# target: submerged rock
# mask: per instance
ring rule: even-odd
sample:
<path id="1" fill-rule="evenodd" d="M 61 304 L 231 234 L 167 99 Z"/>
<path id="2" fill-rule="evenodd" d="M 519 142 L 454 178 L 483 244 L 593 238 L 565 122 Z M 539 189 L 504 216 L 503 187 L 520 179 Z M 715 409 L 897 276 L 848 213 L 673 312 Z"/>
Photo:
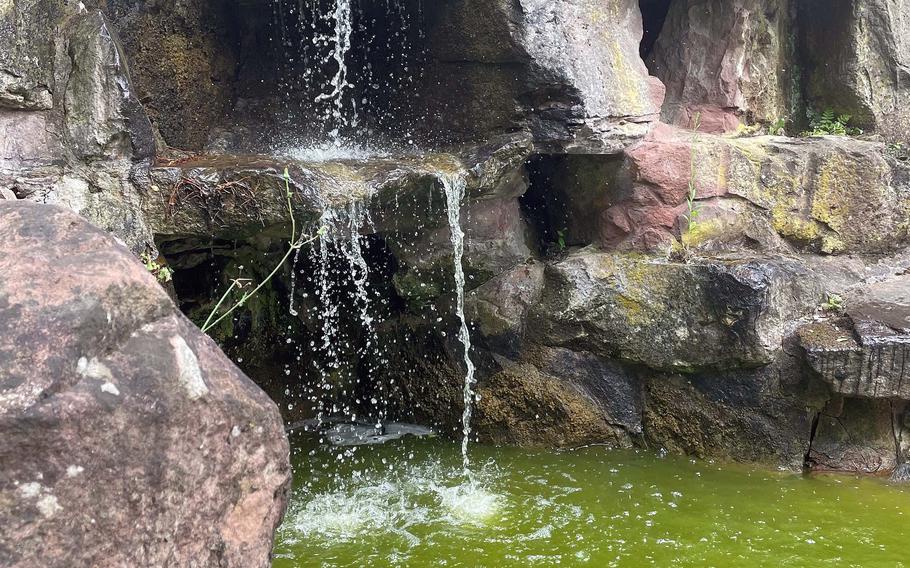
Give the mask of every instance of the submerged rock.
<path id="1" fill-rule="evenodd" d="M 287 431 L 303 430 L 309 432 L 317 432 L 330 444 L 334 446 L 354 446 L 382 444 L 408 437 L 431 437 L 436 435 L 432 429 L 419 425 L 394 422 L 385 422 L 380 424 L 357 422 L 351 422 L 344 418 L 324 420 L 321 424 L 317 419 L 310 419 L 295 423 L 288 427 Z"/>
<path id="2" fill-rule="evenodd" d="M 289 448 L 275 404 L 222 354 L 216 345 L 181 315 L 152 275 L 110 236 L 63 209 L 21 201 L 0 201 L 0 365 L 0 503 L 0 564 L 13 567 L 42 566 L 268 566 L 274 531 L 283 516 L 290 484 Z"/>

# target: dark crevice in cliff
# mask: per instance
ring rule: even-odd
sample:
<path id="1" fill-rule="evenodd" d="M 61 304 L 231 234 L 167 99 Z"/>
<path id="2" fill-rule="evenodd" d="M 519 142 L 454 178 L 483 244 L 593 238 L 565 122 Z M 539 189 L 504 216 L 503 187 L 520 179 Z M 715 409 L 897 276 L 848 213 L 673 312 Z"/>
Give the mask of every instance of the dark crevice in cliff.
<path id="1" fill-rule="evenodd" d="M 643 35 L 640 47 L 640 54 L 642 59 L 646 60 L 651 53 L 663 28 L 670 6 L 673 0 L 639 0 L 639 5 L 641 10 L 643 23 Z"/>
<path id="2" fill-rule="evenodd" d="M 821 411 L 816 411 L 812 419 L 808 446 L 804 458 L 804 468 L 811 471 L 813 460 L 811 456 L 813 447 L 822 413 Z"/>
<path id="3" fill-rule="evenodd" d="M 892 432 L 896 455 L 896 463 L 899 465 L 906 462 L 906 456 L 904 456 L 902 451 L 904 424 L 906 418 L 905 414 L 906 410 L 906 403 L 902 401 L 890 400 L 889 403 L 891 409 L 892 425 Z"/>
<path id="4" fill-rule="evenodd" d="M 619 173 L 623 163 L 623 156 L 603 155 L 591 155 L 541 154 L 532 157 L 527 164 L 529 187 L 527 191 L 520 199 L 523 210 L 535 234 L 539 251 L 544 256 L 561 252 L 570 247 L 582 247 L 601 242 L 602 216 L 608 208 L 621 198 L 622 191 Z"/>
<path id="5" fill-rule="evenodd" d="M 844 88 L 845 72 L 856 64 L 854 60 L 856 54 L 846 47 L 854 45 L 853 15 L 858 8 L 853 0 L 831 2 L 824 0 L 802 0 L 796 4 L 796 20 L 799 31 L 796 57 L 800 65 L 802 96 L 805 105 L 818 111 L 832 110 L 837 114 L 851 114 L 850 125 L 868 130 L 875 130 L 875 120 L 869 104 L 855 89 Z M 804 128 L 809 127 L 808 120 L 803 116 L 795 116 L 797 127 Z M 872 83 L 873 79 L 869 77 L 864 79 Z"/>
<path id="6" fill-rule="evenodd" d="M 556 220 L 553 215 L 554 205 L 563 209 L 564 205 L 553 190 L 553 180 L 555 164 L 559 158 L 555 156 L 539 155 L 531 158 L 527 163 L 527 167 L 529 183 L 528 189 L 520 198 L 520 203 L 533 232 L 538 251 L 542 256 L 552 252 L 559 247 L 560 233 L 564 234 L 565 226 L 564 220 Z"/>

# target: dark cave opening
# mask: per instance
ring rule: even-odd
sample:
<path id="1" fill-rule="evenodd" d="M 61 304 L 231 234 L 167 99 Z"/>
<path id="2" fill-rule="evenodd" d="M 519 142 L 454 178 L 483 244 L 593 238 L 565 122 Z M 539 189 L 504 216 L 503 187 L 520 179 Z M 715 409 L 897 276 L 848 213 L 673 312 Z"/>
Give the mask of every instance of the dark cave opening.
<path id="1" fill-rule="evenodd" d="M 664 26 L 671 4 L 674 0 L 639 0 L 639 4 L 642 15 L 643 25 L 643 35 L 640 47 L 640 54 L 642 59 L 646 61 L 650 55 Z"/>
<path id="2" fill-rule="evenodd" d="M 564 242 L 560 243 L 560 237 L 564 235 L 568 220 L 566 216 L 566 205 L 562 197 L 553 190 L 553 181 L 560 156 L 550 155 L 537 155 L 528 160 L 527 167 L 529 183 L 528 189 L 519 199 L 523 211 L 531 227 L 539 253 L 543 255 L 557 251 Z"/>
<path id="3" fill-rule="evenodd" d="M 602 214 L 621 197 L 622 191 L 619 174 L 623 163 L 622 155 L 601 155 L 537 154 L 527 162 L 529 188 L 520 199 L 522 209 L 534 233 L 539 253 L 545 256 L 559 253 L 571 247 L 581 247 L 601 242 Z"/>
<path id="4" fill-rule="evenodd" d="M 402 413 L 401 395 L 388 368 L 388 338 L 398 333 L 393 322 L 406 309 L 392 282 L 398 263 L 379 235 L 359 236 L 360 251 L 368 269 L 368 279 L 359 292 L 355 283 L 359 268 L 352 266 L 350 242 L 326 241 L 301 250 L 295 260 L 287 262 L 269 284 L 251 298 L 227 320 L 210 331 L 225 353 L 277 403 L 288 424 L 322 415 L 342 415 L 362 420 L 395 417 Z M 233 292 L 219 310 L 221 314 L 251 286 L 263 280 L 286 252 L 286 240 L 261 238 L 244 241 L 201 241 L 177 238 L 159 240 L 158 245 L 173 272 L 173 283 L 181 310 L 201 326 L 234 279 L 249 278 L 244 289 Z M 363 320 L 364 314 L 383 327 L 366 328 Z M 318 247 L 326 246 L 325 256 Z"/>

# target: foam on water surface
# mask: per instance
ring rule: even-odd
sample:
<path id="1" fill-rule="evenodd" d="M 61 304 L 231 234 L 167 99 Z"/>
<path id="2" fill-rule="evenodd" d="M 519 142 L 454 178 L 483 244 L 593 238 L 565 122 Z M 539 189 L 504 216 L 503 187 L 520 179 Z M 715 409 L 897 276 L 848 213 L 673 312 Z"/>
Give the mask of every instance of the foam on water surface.
<path id="1" fill-rule="evenodd" d="M 460 467 L 429 458 L 412 464 L 398 463 L 394 467 L 387 461 L 369 469 L 350 469 L 346 476 L 332 476 L 328 484 L 313 483 L 297 489 L 292 507 L 279 533 L 283 542 L 298 543 L 306 539 L 314 539 L 332 543 L 377 538 L 384 538 L 400 541 L 401 546 L 414 547 L 426 538 L 422 530 L 431 525 L 438 530 L 480 527 L 494 520 L 503 507 L 503 499 L 485 485 L 484 480 L 492 480 L 493 472 L 482 468 L 471 481 L 464 479 Z M 355 452 L 337 454 L 339 462 L 351 462 Z M 423 536 L 414 534 L 416 527 Z"/>

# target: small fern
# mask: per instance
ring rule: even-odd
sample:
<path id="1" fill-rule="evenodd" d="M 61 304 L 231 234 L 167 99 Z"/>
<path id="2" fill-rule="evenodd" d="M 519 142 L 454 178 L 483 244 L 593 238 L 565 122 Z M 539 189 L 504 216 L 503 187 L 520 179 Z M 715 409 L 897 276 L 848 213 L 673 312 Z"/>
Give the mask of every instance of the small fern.
<path id="1" fill-rule="evenodd" d="M 810 129 L 803 134 L 807 136 L 823 136 L 827 135 L 844 136 L 855 136 L 860 135 L 864 132 L 858 128 L 849 126 L 849 124 L 853 117 L 849 114 L 837 114 L 830 108 L 821 112 L 811 109 L 807 109 L 807 117 L 809 120 Z"/>
<path id="2" fill-rule="evenodd" d="M 768 134 L 774 136 L 786 136 L 786 128 L 787 120 L 783 118 L 779 118 L 772 121 L 768 126 Z"/>

